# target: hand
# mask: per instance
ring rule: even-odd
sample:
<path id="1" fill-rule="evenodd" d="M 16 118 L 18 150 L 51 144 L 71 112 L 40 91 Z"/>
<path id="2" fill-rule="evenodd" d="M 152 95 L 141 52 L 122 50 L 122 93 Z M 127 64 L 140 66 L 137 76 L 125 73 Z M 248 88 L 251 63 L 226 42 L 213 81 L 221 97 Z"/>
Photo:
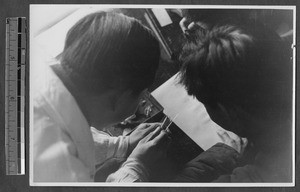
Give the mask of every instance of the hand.
<path id="1" fill-rule="evenodd" d="M 135 158 L 139 160 L 150 170 L 156 169 L 155 168 L 155 166 L 158 167 L 159 163 L 163 161 L 166 156 L 168 146 L 169 146 L 171 140 L 168 136 L 167 132 L 163 130 L 162 131 L 160 127 L 157 127 L 154 132 L 149 133 L 146 137 L 141 140 L 140 141 L 129 157 L 130 158 Z"/>
<path id="2" fill-rule="evenodd" d="M 189 31 L 192 31 L 198 28 L 197 24 L 194 22 L 189 22 L 187 18 L 185 16 L 179 23 L 179 25 L 181 29 L 184 34 L 189 33 Z"/>
<path id="3" fill-rule="evenodd" d="M 238 153 L 243 154 L 246 147 L 248 143 L 248 142 L 247 138 L 242 138 L 238 136 L 233 137 L 235 136 L 230 137 L 226 131 L 222 130 L 218 130 L 217 133 L 221 139 L 224 143 L 225 144 L 231 147 L 237 151 Z"/>
<path id="4" fill-rule="evenodd" d="M 151 132 L 153 132 L 159 125 L 160 127 L 160 123 L 142 123 L 144 124 L 140 124 L 129 136 L 129 146 L 128 153 L 129 155 L 136 146 L 140 140 L 146 136 Z"/>

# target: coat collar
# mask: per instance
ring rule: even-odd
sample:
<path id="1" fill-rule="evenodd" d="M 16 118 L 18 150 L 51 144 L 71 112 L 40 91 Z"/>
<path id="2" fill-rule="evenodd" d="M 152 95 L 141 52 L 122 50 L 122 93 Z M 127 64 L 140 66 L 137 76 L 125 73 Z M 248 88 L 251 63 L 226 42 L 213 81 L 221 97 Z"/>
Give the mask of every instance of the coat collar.
<path id="1" fill-rule="evenodd" d="M 61 127 L 63 131 L 65 131 L 67 135 L 69 135 L 75 145 L 77 149 L 78 154 L 78 158 L 82 160 L 91 171 L 91 176 L 95 175 L 94 174 L 95 168 L 94 143 L 91 131 L 87 121 L 74 97 L 71 93 L 66 87 L 59 77 L 47 66 L 43 71 L 40 80 L 37 80 L 39 85 L 39 89 L 36 89 L 43 98 L 46 103 L 48 112 Z"/>

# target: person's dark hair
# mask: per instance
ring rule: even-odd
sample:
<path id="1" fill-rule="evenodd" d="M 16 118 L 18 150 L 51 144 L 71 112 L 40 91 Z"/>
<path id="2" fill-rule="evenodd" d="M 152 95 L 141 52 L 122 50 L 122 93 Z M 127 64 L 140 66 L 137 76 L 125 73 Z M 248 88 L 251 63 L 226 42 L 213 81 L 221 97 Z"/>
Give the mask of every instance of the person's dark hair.
<path id="1" fill-rule="evenodd" d="M 191 21 L 198 22 L 202 22 L 210 26 L 209 27 L 209 28 L 217 24 L 237 24 L 242 23 L 249 18 L 249 17 L 251 10 L 247 9 L 183 9 L 182 12 L 184 17 Z"/>
<path id="2" fill-rule="evenodd" d="M 189 95 L 194 95 L 200 102 L 213 106 L 217 103 L 222 103 L 227 105 L 233 105 L 238 106 L 253 112 L 268 110 L 272 107 L 282 107 L 282 100 L 292 100 L 291 96 L 292 92 L 292 66 L 288 52 L 284 48 L 281 39 L 275 34 L 269 31 L 262 26 L 248 27 L 247 28 L 230 25 L 225 25 L 214 27 L 203 36 L 197 40 L 187 43 L 184 47 L 180 59 L 182 64 L 180 72 L 180 83 L 184 85 Z"/>
<path id="3" fill-rule="evenodd" d="M 189 41 L 194 41 L 194 39 L 204 38 L 206 32 L 212 29 L 213 27 L 221 25 L 235 25 L 239 26 L 250 20 L 250 16 L 251 10 L 247 9 L 183 9 L 182 12 L 183 16 L 187 19 L 187 22 L 194 22 L 195 24 L 194 28 L 198 30 L 188 30 L 185 34 L 186 39 Z"/>
<path id="4" fill-rule="evenodd" d="M 151 30 L 142 25 L 139 21 L 121 14 L 110 12 L 97 12 L 88 15 L 81 19 L 68 31 L 63 52 L 58 57 L 64 70 L 80 91 L 84 91 L 91 94 L 97 94 L 106 89 L 116 88 L 129 89 L 136 93 L 138 93 L 152 84 L 159 61 L 160 54 L 159 45 Z"/>

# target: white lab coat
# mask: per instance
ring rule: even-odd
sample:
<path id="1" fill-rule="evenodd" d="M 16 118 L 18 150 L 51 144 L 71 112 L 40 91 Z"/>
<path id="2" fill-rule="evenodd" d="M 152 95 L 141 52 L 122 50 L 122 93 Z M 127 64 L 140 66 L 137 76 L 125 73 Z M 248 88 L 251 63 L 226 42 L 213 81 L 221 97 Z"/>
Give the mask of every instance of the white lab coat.
<path id="1" fill-rule="evenodd" d="M 31 151 L 33 149 L 33 182 L 61 182 L 94 181 L 95 167 L 100 164 L 111 158 L 117 158 L 126 160 L 126 156 L 128 147 L 128 137 L 111 137 L 89 127 L 88 123 L 81 111 L 74 98 L 66 88 L 62 82 L 50 68 L 47 66 L 39 70 L 39 77 L 33 80 L 32 84 L 33 108 L 33 116 L 32 139 Z M 140 162 L 129 158 L 118 171 L 109 177 L 109 182 L 128 182 L 137 181 L 146 180 L 145 175 L 147 171 Z"/>

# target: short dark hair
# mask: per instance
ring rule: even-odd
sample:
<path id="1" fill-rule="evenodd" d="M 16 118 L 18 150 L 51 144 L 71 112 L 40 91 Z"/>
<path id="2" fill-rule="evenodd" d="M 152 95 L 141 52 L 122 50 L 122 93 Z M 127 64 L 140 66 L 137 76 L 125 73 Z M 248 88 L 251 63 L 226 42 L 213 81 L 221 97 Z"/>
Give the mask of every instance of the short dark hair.
<path id="1" fill-rule="evenodd" d="M 251 10 L 249 9 L 183 9 L 183 16 L 187 18 L 187 19 L 191 21 L 204 23 L 210 26 L 209 27 L 209 28 L 218 24 L 236 24 L 243 23 L 249 18 Z"/>
<path id="2" fill-rule="evenodd" d="M 105 89 L 118 88 L 130 89 L 134 92 L 140 92 L 152 84 L 154 79 L 156 70 L 158 66 L 160 54 L 159 44 L 151 30 L 141 24 L 138 20 L 118 13 L 110 12 L 97 12 L 88 15 L 81 19 L 68 31 L 63 52 L 59 56 L 60 61 L 63 68 L 79 90 L 92 94 L 98 94 Z"/>
<path id="3" fill-rule="evenodd" d="M 205 104 L 212 106 L 219 102 L 228 105 L 237 105 L 248 110 L 263 110 L 267 109 L 266 105 L 271 106 L 282 105 L 282 101 L 277 100 L 286 97 L 291 100 L 292 89 L 290 89 L 292 84 L 292 67 L 288 52 L 284 49 L 282 40 L 275 34 L 263 27 L 256 24 L 254 27 L 240 27 L 229 25 L 216 26 L 206 32 L 204 36 L 186 44 L 183 49 L 180 59 L 182 64 L 180 72 L 180 81 L 185 87 L 189 95 L 193 95 L 200 101 Z M 281 92 L 286 88 L 287 92 Z"/>

